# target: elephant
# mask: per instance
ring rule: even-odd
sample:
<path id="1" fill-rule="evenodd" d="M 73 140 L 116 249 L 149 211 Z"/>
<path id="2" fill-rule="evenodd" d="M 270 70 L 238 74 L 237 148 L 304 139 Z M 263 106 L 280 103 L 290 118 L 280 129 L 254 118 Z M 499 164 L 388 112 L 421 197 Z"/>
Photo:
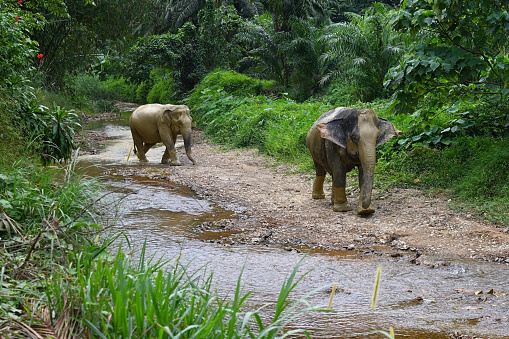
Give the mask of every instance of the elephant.
<path id="1" fill-rule="evenodd" d="M 372 109 L 358 109 L 343 107 L 337 107 L 321 115 L 312 126 L 306 137 L 306 145 L 312 156 L 316 174 L 313 185 L 312 199 L 325 199 L 323 187 L 326 173 L 332 175 L 332 191 L 331 198 L 334 211 L 343 212 L 352 210 L 347 200 L 345 191 L 346 181 L 346 173 L 358 166 L 359 178 L 360 195 L 357 208 L 357 215 L 368 215 L 375 212 L 371 202 L 371 196 L 374 180 L 374 174 L 376 159 L 376 153 L 375 148 L 395 136 L 404 134 L 388 120 L 378 117 Z"/>
<path id="2" fill-rule="evenodd" d="M 189 109 L 186 105 L 156 104 L 148 104 L 139 107 L 130 115 L 129 123 L 134 144 L 134 151 L 140 161 L 147 162 L 146 154 L 149 149 L 156 144 L 162 141 L 166 147 L 161 163 L 165 164 L 170 161 L 170 165 L 175 166 L 181 165 L 176 153 L 175 145 L 178 133 L 183 137 L 186 154 L 189 160 L 195 165 L 196 163 L 192 156 L 191 149 L 191 140 L 192 120 Z"/>

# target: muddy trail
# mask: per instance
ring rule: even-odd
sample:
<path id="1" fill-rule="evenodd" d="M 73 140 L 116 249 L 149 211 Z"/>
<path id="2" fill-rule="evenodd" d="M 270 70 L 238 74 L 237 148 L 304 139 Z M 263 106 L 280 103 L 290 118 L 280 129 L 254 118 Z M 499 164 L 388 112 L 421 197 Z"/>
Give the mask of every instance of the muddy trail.
<path id="1" fill-rule="evenodd" d="M 194 193 L 204 206 L 217 206 L 205 216 L 192 216 L 182 238 L 193 239 L 193 252 L 219 271 L 220 280 L 229 275 L 235 283 L 243 264 L 247 264 L 252 269 L 247 271 L 247 288 L 261 289 L 255 282 L 270 285 L 270 281 L 280 281 L 304 253 L 311 253 L 304 268 L 329 267 L 304 281 L 304 289 L 340 280 L 335 304 L 340 311 L 334 317 L 312 316 L 298 325 L 320 330 L 312 337 L 334 338 L 367 337 L 370 327 L 388 330 L 388 326 L 400 326 L 402 338 L 509 338 L 509 279 L 507 264 L 509 260 L 509 235 L 501 228 L 480 222 L 469 215 L 458 214 L 449 209 L 446 197 L 427 195 L 415 189 L 395 189 L 384 193 L 374 192 L 376 213 L 367 217 L 357 216 L 354 211 L 343 213 L 333 212 L 328 197 L 324 200 L 313 200 L 311 196 L 312 174 L 295 174 L 292 168 L 277 163 L 253 150 L 225 150 L 206 139 L 199 130 L 194 131 L 193 152 L 197 165 L 193 166 L 181 150 L 177 151 L 183 166 L 173 167 L 159 164 L 164 147 L 155 147 L 147 153 L 148 163 L 139 163 L 133 153 L 127 160 L 131 144 L 130 134 L 125 120 L 90 126 L 88 152 L 79 158 L 104 166 L 103 174 L 115 177 L 123 186 L 152 185 L 159 191 L 177 193 L 177 198 L 156 198 L 176 207 Z M 176 222 L 171 220 L 160 226 L 154 219 L 162 218 L 146 212 L 143 219 L 150 215 L 150 221 L 140 230 L 139 222 L 122 222 L 132 233 L 153 234 L 153 251 L 172 248 L 160 244 L 167 231 L 174 235 L 180 232 L 170 227 Z M 356 307 L 361 303 L 369 303 L 374 273 L 378 265 L 382 265 L 386 296 L 381 299 L 379 309 L 375 313 Z M 350 203 L 355 206 L 359 193 L 353 180 L 348 187 Z M 225 266 L 224 261 L 232 251 L 242 255 Z M 141 194 L 135 194 L 131 205 L 140 207 Z M 167 209 L 164 204 L 153 208 L 158 211 Z M 272 297 L 260 297 L 259 303 L 267 301 Z M 319 299 L 329 299 L 326 292 Z"/>

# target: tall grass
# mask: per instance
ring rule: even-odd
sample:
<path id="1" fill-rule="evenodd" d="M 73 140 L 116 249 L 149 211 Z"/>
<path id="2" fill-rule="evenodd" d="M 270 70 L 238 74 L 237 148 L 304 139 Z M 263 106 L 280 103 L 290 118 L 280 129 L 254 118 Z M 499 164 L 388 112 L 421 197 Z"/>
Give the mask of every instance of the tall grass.
<path id="1" fill-rule="evenodd" d="M 44 309 L 47 303 L 41 295 L 46 283 L 52 279 L 54 273 L 71 264 L 74 271 L 74 253 L 87 252 L 98 246 L 93 239 L 98 227 L 93 221 L 92 204 L 101 196 L 98 182 L 75 174 L 73 166 L 60 168 L 39 168 L 33 165 L 18 162 L 10 168 L 3 168 L 0 177 L 0 215 L 2 220 L 0 230 L 0 260 L 3 264 L 0 274 L 0 327 L 6 324 L 9 328 L 18 324 L 25 324 L 25 321 L 40 323 L 41 316 L 38 311 L 36 316 L 35 310 Z"/>
<path id="2" fill-rule="evenodd" d="M 76 263 L 76 274 L 69 276 L 70 268 L 46 286 L 51 312 L 58 314 L 66 313 L 80 320 L 76 327 L 86 329 L 91 337 L 105 338 L 279 338 L 302 332 L 298 329 L 285 332 L 284 328 L 303 312 L 318 311 L 319 307 L 310 305 L 306 300 L 307 295 L 296 300 L 290 299 L 290 294 L 303 276 L 297 279 L 297 273 L 303 259 L 295 267 L 283 284 L 277 302 L 273 305 L 266 305 L 255 311 L 246 311 L 249 307 L 246 303 L 250 293 L 243 294 L 241 284 L 242 272 L 240 272 L 234 295 L 229 300 L 219 298 L 212 288 L 213 284 L 212 275 L 200 275 L 199 271 L 191 272 L 187 266 L 177 261 L 173 266 L 170 262 L 153 262 L 146 258 L 144 248 L 136 265 L 120 249 L 112 260 L 108 258 L 94 258 L 83 254 Z M 265 318 L 261 312 L 269 312 L 273 314 L 269 320 L 261 320 Z"/>

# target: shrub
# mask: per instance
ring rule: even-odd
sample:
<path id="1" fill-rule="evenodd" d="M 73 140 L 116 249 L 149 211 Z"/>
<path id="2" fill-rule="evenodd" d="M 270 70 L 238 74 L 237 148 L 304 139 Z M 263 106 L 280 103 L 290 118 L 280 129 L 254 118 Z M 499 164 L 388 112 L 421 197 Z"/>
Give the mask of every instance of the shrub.
<path id="1" fill-rule="evenodd" d="M 123 77 L 117 78 L 111 77 L 104 81 L 103 83 L 108 93 L 109 97 L 119 100 L 128 102 L 132 102 L 136 101 L 136 90 L 138 86 L 134 84 L 128 83 Z"/>
<path id="2" fill-rule="evenodd" d="M 103 82 L 99 78 L 97 75 L 87 74 L 82 73 L 75 75 L 66 77 L 65 81 L 68 87 L 71 91 L 74 96 L 87 98 L 90 99 L 110 99 L 109 91 Z"/>
<path id="3" fill-rule="evenodd" d="M 150 83 L 147 81 L 145 81 L 138 85 L 138 86 L 136 90 L 136 102 L 142 104 L 148 103 L 147 102 L 147 97 L 151 87 Z"/>
<path id="4" fill-rule="evenodd" d="M 461 208 L 490 221 L 509 225 L 509 212 L 506 207 L 509 203 L 509 140 L 483 137 L 462 137 L 448 147 L 441 150 L 418 145 L 405 152 L 394 153 L 390 160 L 378 167 L 388 180 L 432 189 L 447 190 L 455 197 L 462 201 Z"/>
<path id="5" fill-rule="evenodd" d="M 0 129 L 3 143 L 0 143 L 1 164 L 11 164 L 15 162 L 24 151 L 25 148 L 29 141 L 24 137 L 25 131 L 17 121 L 16 116 L 19 108 L 16 102 L 9 96 L 3 93 L 0 87 L 0 113 Z"/>
<path id="6" fill-rule="evenodd" d="M 80 117 L 76 114 L 74 110 L 67 110 L 62 108 L 54 102 L 52 111 L 44 106 L 38 106 L 33 102 L 28 108 L 24 115 L 26 117 L 25 124 L 33 139 L 36 151 L 41 157 L 42 164 L 46 166 L 52 163 L 65 162 L 71 159 L 71 155 L 74 149 L 74 140 L 77 133 L 81 128 Z"/>
<path id="7" fill-rule="evenodd" d="M 269 81 L 263 81 L 246 76 L 236 72 L 216 69 L 205 77 L 194 89 L 187 101 L 190 106 L 197 105 L 202 102 L 202 96 L 207 93 L 208 94 L 219 91 L 223 91 L 226 93 L 243 96 L 255 96 L 261 94 L 264 89 L 268 89 L 274 85 L 274 83 Z"/>
<path id="8" fill-rule="evenodd" d="M 167 104 L 176 101 L 175 92 L 171 75 L 170 71 L 158 68 L 151 71 L 151 82 L 153 85 L 147 95 L 147 103 L 158 103 Z"/>

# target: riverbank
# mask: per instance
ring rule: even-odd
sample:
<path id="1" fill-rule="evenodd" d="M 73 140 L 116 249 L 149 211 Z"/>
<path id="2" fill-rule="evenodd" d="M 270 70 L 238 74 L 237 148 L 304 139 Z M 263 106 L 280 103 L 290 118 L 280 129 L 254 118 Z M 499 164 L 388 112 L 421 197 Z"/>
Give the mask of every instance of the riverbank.
<path id="1" fill-rule="evenodd" d="M 504 229 L 478 221 L 470 215 L 459 214 L 448 207 L 447 197 L 438 195 L 430 196 L 418 190 L 395 188 L 382 194 L 374 190 L 376 212 L 372 216 L 360 217 L 353 211 L 343 213 L 333 212 L 329 201 L 330 187 L 326 188 L 326 200 L 315 200 L 311 199 L 312 174 L 298 174 L 286 165 L 277 164 L 271 159 L 258 154 L 257 150 L 224 150 L 213 144 L 196 129 L 193 140 L 193 153 L 198 165 L 193 166 L 182 151 L 177 152 L 184 166 L 174 167 L 160 165 L 161 150 L 152 150 L 148 154 L 149 164 L 137 163 L 135 156 L 129 160 L 137 166 L 126 166 L 124 175 L 140 175 L 172 181 L 189 187 L 208 200 L 235 212 L 235 217 L 201 225 L 203 229 L 219 229 L 235 233 L 220 240 L 221 242 L 253 245 L 278 244 L 290 250 L 300 250 L 307 247 L 330 251 L 347 249 L 367 254 L 379 254 L 393 256 L 408 256 L 411 263 L 436 265 L 436 258 L 470 258 L 504 263 L 509 262 L 509 235 Z M 358 189 L 352 179 L 347 184 L 348 200 L 354 207 L 358 198 Z M 427 256 L 435 258 L 433 264 L 428 261 Z"/>

